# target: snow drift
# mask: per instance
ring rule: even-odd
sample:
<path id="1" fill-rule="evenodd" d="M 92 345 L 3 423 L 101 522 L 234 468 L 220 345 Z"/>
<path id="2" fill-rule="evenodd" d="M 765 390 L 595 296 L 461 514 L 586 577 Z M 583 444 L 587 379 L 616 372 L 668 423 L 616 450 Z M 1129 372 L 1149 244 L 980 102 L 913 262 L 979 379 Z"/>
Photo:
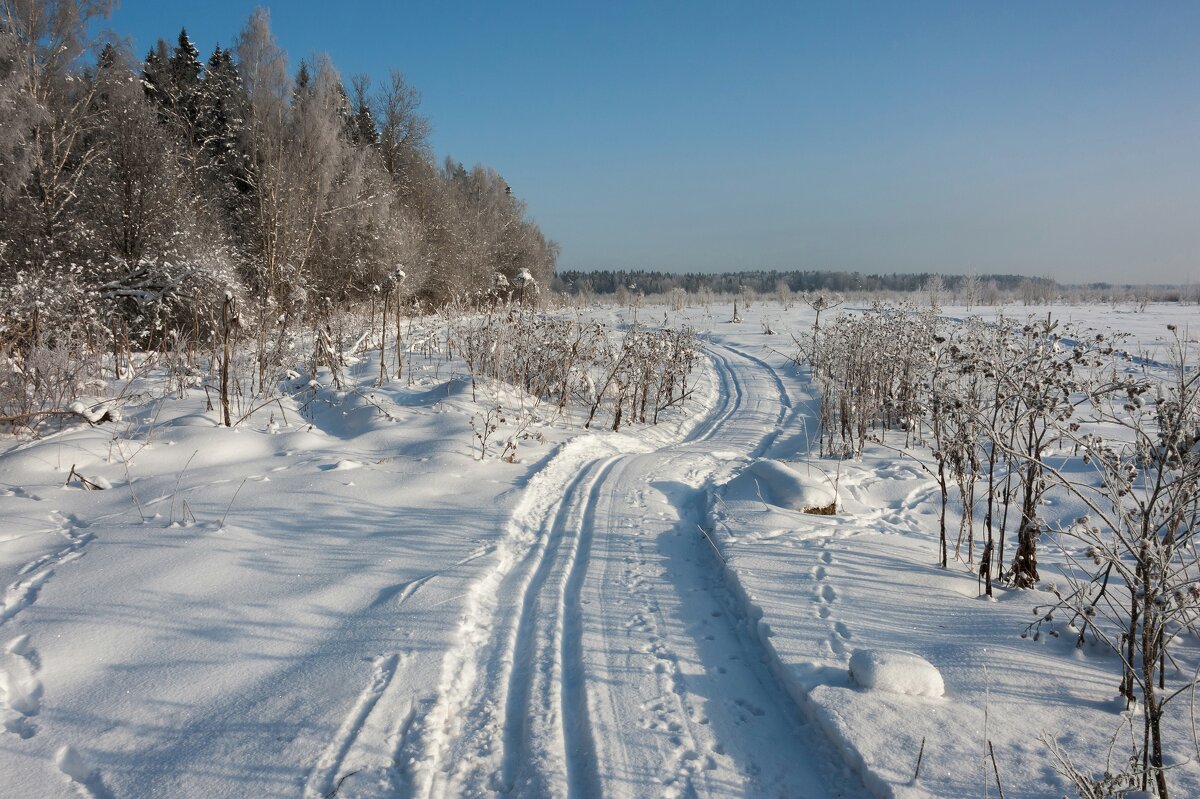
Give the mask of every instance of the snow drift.
<path id="1" fill-rule="evenodd" d="M 941 697 L 945 693 L 943 678 L 937 668 L 920 656 L 909 652 L 871 649 L 858 649 L 850 657 L 849 671 L 851 679 L 862 688 L 901 694 L 932 697 Z"/>
<path id="2" fill-rule="evenodd" d="M 726 499 L 749 499 L 757 497 L 768 503 L 776 506 L 804 512 L 833 512 L 836 508 L 836 494 L 828 478 L 819 471 L 808 470 L 801 472 L 778 460 L 762 459 L 750 463 L 743 472 L 728 483 L 723 492 Z"/>

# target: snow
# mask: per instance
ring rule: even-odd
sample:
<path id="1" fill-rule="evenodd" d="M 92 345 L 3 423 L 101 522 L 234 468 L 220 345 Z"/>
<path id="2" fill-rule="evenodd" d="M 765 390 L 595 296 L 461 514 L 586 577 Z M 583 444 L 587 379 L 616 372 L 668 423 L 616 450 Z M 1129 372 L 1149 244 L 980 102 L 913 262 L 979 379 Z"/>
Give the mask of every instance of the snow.
<path id="1" fill-rule="evenodd" d="M 467 380 L 461 363 L 413 358 L 413 376 L 376 386 L 378 364 L 369 353 L 347 370 L 347 389 L 336 392 L 295 366 L 296 395 L 259 411 L 233 430 L 220 427 L 202 392 L 151 395 L 123 406 L 121 422 L 70 425 L 42 439 L 0 445 L 0 796 L 350 797 L 495 795 L 957 797 L 983 795 L 993 746 L 1006 797 L 1028 799 L 1069 793 L 1038 736 L 1050 735 L 1090 772 L 1103 773 L 1113 733 L 1142 719 L 1115 701 L 1120 661 L 1097 645 L 1077 646 L 1066 619 L 1051 622 L 1056 634 L 1021 638 L 1045 592 L 998 590 L 995 602 L 980 599 L 974 563 L 935 564 L 938 490 L 917 462 L 885 446 L 869 447 L 861 461 L 822 460 L 812 451 L 818 406 L 810 384 L 780 343 L 809 329 L 812 315 L 758 300 L 733 325 L 731 306 L 693 307 L 672 318 L 704 331 L 706 346 L 694 396 L 659 425 L 583 430 L 579 413 L 555 414 L 509 388 Z M 1191 307 L 1150 306 L 1143 315 L 1082 307 L 1058 309 L 1088 324 L 1120 326 L 1146 368 L 1163 359 L 1166 322 L 1200 332 L 1200 314 Z M 506 411 L 496 443 L 512 438 L 522 412 L 533 417 L 517 463 L 478 457 L 470 418 L 495 403 Z M 1175 796 L 1200 795 L 1187 715 L 1170 719 Z M 1044 512 L 1064 519 L 1083 515 L 1079 505 L 1058 497 Z M 1198 665 L 1190 637 L 1175 654 L 1185 670 Z M 66 479 L 72 468 L 107 491 L 84 491 Z M 620 323 L 626 312 L 597 306 L 588 315 Z M 804 513 L 836 501 L 834 515 Z"/>
<path id="2" fill-rule="evenodd" d="M 751 463 L 723 489 L 725 496 L 731 498 L 762 497 L 764 502 L 786 508 L 808 512 L 835 507 L 836 496 L 830 480 L 825 474 L 809 465 L 804 474 L 779 461 L 765 458 Z"/>
<path id="3" fill-rule="evenodd" d="M 850 656 L 849 673 L 853 682 L 861 688 L 899 694 L 929 697 L 942 697 L 945 690 L 942 676 L 935 666 L 921 656 L 908 652 L 890 650 L 858 649 Z"/>
<path id="4" fill-rule="evenodd" d="M 78 783 L 86 783 L 90 776 L 91 770 L 76 749 L 68 745 L 63 747 L 57 752 L 55 761 L 60 771 Z"/>

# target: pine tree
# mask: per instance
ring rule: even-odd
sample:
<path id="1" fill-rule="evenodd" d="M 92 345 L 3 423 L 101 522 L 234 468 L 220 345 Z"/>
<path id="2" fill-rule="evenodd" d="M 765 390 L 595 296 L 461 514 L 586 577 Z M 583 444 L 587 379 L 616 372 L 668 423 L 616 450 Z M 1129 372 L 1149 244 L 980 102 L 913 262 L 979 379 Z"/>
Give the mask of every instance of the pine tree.
<path id="1" fill-rule="evenodd" d="M 178 40 L 178 44 L 168 61 L 166 72 L 169 77 L 175 125 L 180 135 L 194 145 L 200 144 L 198 125 L 202 73 L 203 69 L 197 50 L 187 35 L 186 29 L 181 29 Z"/>
<path id="2" fill-rule="evenodd" d="M 217 45 L 209 59 L 206 71 L 197 95 L 199 142 L 210 166 L 223 174 L 230 183 L 248 166 L 243 144 L 248 102 L 231 52 Z"/>
<path id="3" fill-rule="evenodd" d="M 308 66 L 306 60 L 301 60 L 297 72 L 294 82 L 293 89 L 294 96 L 298 96 L 302 95 L 311 83 L 311 78 Z"/>
<path id="4" fill-rule="evenodd" d="M 334 84 L 336 99 L 336 113 L 341 122 L 347 138 L 350 141 L 356 143 L 357 134 L 355 118 L 349 96 L 340 80 Z"/>
<path id="5" fill-rule="evenodd" d="M 374 145 L 378 143 L 378 133 L 372 112 L 369 105 L 360 105 L 355 112 L 352 130 L 354 142 L 359 145 Z"/>
<path id="6" fill-rule="evenodd" d="M 154 102 L 159 111 L 159 117 L 162 122 L 167 123 L 172 112 L 173 100 L 172 82 L 169 67 L 170 56 L 165 40 L 159 39 L 156 45 L 146 55 L 142 71 L 142 82 L 146 97 Z"/>
<path id="7" fill-rule="evenodd" d="M 176 47 L 169 60 L 169 70 L 173 81 L 182 91 L 190 87 L 198 87 L 202 77 L 203 67 L 199 59 L 199 53 L 187 34 L 186 29 L 181 29 Z"/>
<path id="8" fill-rule="evenodd" d="M 197 98 L 197 132 L 205 181 L 211 188 L 230 232 L 244 244 L 248 229 L 246 224 L 254 182 L 251 175 L 252 163 L 247 147 L 246 119 L 249 112 L 248 101 L 231 51 L 217 45 L 208 60 Z"/>

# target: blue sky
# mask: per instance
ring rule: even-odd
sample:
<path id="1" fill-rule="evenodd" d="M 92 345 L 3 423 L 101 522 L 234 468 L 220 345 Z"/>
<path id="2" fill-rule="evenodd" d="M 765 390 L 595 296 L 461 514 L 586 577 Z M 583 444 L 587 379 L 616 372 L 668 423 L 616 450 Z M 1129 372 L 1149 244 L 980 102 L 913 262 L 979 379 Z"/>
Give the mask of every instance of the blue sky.
<path id="1" fill-rule="evenodd" d="M 560 268 L 635 268 L 698 272 L 762 268 L 1048 275 L 1067 281 L 1196 282 L 1200 277 L 1200 3 L 1016 2 L 767 3 L 747 2 L 293 2 L 270 3 L 273 31 L 293 60 L 326 51 L 346 77 L 361 71 L 381 79 L 396 66 L 421 90 L 437 154 L 491 165 L 503 173 L 547 234 L 562 244 Z M 123 0 L 108 24 L 143 52 L 160 36 L 172 42 L 184 25 L 203 53 L 231 43 L 256 3 Z"/>

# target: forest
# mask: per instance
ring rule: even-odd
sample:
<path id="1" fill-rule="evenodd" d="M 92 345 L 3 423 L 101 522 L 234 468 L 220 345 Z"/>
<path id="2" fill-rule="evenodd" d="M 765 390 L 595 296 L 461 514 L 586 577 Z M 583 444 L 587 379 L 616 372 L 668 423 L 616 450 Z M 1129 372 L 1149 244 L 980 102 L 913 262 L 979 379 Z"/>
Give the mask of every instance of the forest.
<path id="1" fill-rule="evenodd" d="M 451 298 L 499 296 L 531 299 L 553 274 L 557 252 L 500 174 L 490 167 L 435 160 L 418 90 L 396 68 L 381 80 L 358 74 L 346 81 L 329 58 L 317 54 L 292 65 L 272 33 L 268 10 L 256 9 L 227 49 L 218 46 L 205 59 L 183 29 L 172 44 L 162 39 L 142 58 L 110 34 L 95 35 L 114 4 L 95 0 L 5 0 L 0 6 L 0 352 L 14 369 L 39 348 L 74 353 L 187 346 L 208 340 L 233 321 L 257 346 L 264 365 L 293 334 L 339 310 L 386 295 L 410 309 L 440 306 Z"/>

